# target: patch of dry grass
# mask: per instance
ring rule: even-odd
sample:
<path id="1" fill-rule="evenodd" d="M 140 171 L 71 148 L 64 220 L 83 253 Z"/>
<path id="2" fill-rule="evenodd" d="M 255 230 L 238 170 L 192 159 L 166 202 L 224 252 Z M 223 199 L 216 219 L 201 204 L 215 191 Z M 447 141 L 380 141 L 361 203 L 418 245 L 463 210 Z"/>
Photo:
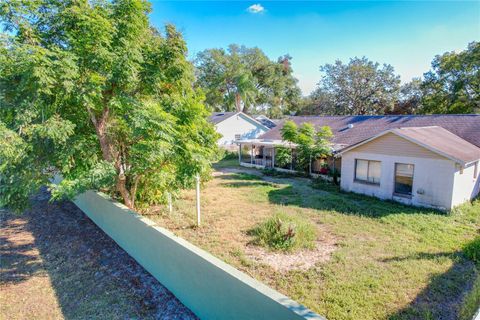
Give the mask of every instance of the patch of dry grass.
<path id="1" fill-rule="evenodd" d="M 464 297 L 472 288 L 472 283 L 479 273 L 478 269 L 462 252 L 464 246 L 475 238 L 480 220 L 480 202 L 465 206 L 449 215 L 430 210 L 404 206 L 399 204 L 353 194 L 340 193 L 336 188 L 312 189 L 306 179 L 264 177 L 256 170 L 246 174 L 238 173 L 238 168 L 230 170 L 223 168 L 224 173 L 216 177 L 202 188 L 202 226 L 195 228 L 195 191 L 186 191 L 175 204 L 174 213 L 170 215 L 165 212 L 151 218 L 179 235 L 330 319 L 409 319 L 436 318 L 453 319 L 457 318 Z M 307 219 L 317 227 L 319 244 L 330 249 L 328 259 L 321 259 L 308 268 L 274 268 L 267 260 L 252 256 L 251 243 L 253 239 L 247 231 L 279 211 Z"/>

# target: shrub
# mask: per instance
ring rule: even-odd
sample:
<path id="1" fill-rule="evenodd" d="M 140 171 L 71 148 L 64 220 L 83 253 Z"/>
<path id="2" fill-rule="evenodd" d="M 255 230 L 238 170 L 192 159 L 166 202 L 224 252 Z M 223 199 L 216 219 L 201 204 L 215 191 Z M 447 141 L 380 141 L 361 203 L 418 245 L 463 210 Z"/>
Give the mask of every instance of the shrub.
<path id="1" fill-rule="evenodd" d="M 251 233 L 255 238 L 254 243 L 258 245 L 264 246 L 274 250 L 293 251 L 302 248 L 311 249 L 314 247 L 316 238 L 316 228 L 311 222 L 299 216 L 293 216 L 282 212 L 278 212 L 260 224 L 251 231 Z"/>
<path id="2" fill-rule="evenodd" d="M 467 258 L 473 261 L 476 265 L 480 266 L 480 237 L 476 237 L 474 240 L 466 245 L 463 251 Z"/>
<path id="3" fill-rule="evenodd" d="M 238 159 L 238 152 L 236 151 L 231 151 L 223 148 L 219 148 L 218 150 L 218 154 L 217 158 L 220 160 L 234 160 Z"/>

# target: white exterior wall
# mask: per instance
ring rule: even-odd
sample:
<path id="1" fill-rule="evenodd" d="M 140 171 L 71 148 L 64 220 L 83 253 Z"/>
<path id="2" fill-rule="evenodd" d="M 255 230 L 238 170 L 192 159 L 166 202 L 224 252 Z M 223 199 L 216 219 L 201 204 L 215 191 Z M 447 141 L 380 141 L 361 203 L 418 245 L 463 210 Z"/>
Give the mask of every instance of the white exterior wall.
<path id="1" fill-rule="evenodd" d="M 216 127 L 216 131 L 222 135 L 218 142 L 219 145 L 232 145 L 235 140 L 235 135 L 240 134 L 242 139 L 253 139 L 257 138 L 264 133 L 268 131 L 268 129 L 245 116 L 240 114 L 236 114 L 217 124 Z"/>
<path id="2" fill-rule="evenodd" d="M 453 161 L 446 159 L 439 159 L 415 157 L 392 156 L 381 154 L 356 152 L 354 150 L 342 153 L 342 167 L 341 188 L 346 191 L 355 192 L 377 197 L 383 199 L 389 199 L 413 205 L 439 208 L 440 209 L 451 209 L 455 204 L 452 200 L 453 196 L 454 180 L 457 169 Z M 399 197 L 393 195 L 394 187 L 395 163 L 414 164 L 414 172 L 412 194 L 412 198 Z M 376 160 L 381 162 L 381 176 L 380 185 L 372 185 L 354 181 L 355 171 L 355 159 Z M 424 194 L 419 194 L 418 191 L 422 192 L 423 189 Z"/>
<path id="3" fill-rule="evenodd" d="M 476 177 L 474 177 L 475 173 L 475 163 L 471 164 L 462 170 L 458 166 L 454 175 L 454 179 L 453 196 L 452 205 L 455 206 L 470 200 L 474 198 L 479 192 L 480 186 L 480 180 L 478 177 L 480 169 L 480 164 L 477 160 L 476 165 L 479 166 L 477 169 Z"/>

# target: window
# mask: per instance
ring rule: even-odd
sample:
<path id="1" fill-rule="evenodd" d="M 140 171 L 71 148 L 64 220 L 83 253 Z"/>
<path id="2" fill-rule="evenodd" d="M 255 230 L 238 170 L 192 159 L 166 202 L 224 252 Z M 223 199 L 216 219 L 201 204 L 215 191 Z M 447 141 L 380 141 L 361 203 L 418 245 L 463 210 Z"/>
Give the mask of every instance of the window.
<path id="1" fill-rule="evenodd" d="M 240 140 L 241 138 L 241 134 L 235 134 L 235 140 Z"/>
<path id="2" fill-rule="evenodd" d="M 414 164 L 409 164 L 395 163 L 395 184 L 394 193 L 404 195 L 412 195 L 413 178 L 414 170 Z"/>
<path id="3" fill-rule="evenodd" d="M 379 161 L 366 160 L 356 159 L 355 162 L 355 181 L 379 185 L 380 184 L 381 168 L 381 162 Z"/>

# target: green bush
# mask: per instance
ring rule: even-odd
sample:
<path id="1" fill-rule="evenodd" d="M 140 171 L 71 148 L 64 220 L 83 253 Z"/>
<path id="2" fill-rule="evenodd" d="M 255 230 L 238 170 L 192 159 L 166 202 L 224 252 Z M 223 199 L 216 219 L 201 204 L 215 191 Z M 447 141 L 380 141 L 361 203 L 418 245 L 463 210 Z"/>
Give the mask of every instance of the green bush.
<path id="1" fill-rule="evenodd" d="M 223 148 L 219 148 L 218 150 L 218 154 L 217 158 L 220 160 L 230 160 L 234 159 L 234 160 L 238 159 L 238 153 L 237 151 L 233 151 L 227 150 Z"/>
<path id="2" fill-rule="evenodd" d="M 474 240 L 466 245 L 463 251 L 467 258 L 471 260 L 480 267 L 480 237 L 476 237 Z"/>
<path id="3" fill-rule="evenodd" d="M 275 214 L 259 225 L 252 230 L 251 233 L 255 238 L 254 243 L 275 250 L 288 251 L 292 251 L 303 248 L 310 249 L 314 248 L 316 237 L 316 228 L 311 222 L 299 216 L 294 216 L 281 212 Z"/>

